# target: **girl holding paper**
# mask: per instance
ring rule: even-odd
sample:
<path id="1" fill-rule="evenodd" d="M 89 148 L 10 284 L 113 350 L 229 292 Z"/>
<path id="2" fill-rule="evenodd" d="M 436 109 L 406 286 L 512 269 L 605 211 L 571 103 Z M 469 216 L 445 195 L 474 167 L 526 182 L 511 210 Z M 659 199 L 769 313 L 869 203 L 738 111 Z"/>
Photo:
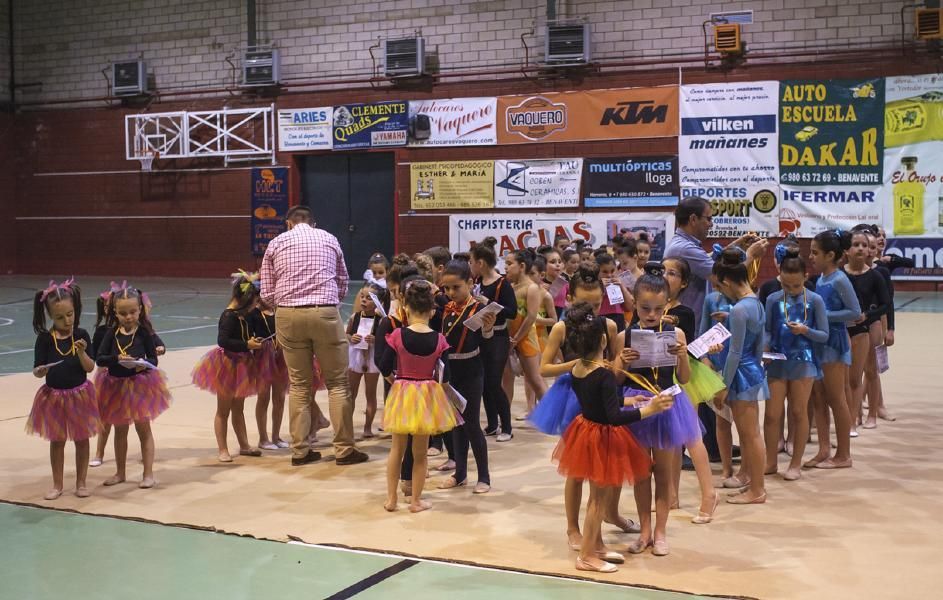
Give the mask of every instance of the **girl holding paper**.
<path id="1" fill-rule="evenodd" d="M 166 410 L 172 401 L 164 373 L 156 368 L 158 361 L 152 326 L 147 315 L 145 295 L 136 288 L 124 286 L 113 294 L 113 303 L 116 326 L 105 335 L 96 357 L 97 364 L 108 368 L 97 391 L 102 422 L 114 426 L 114 443 L 117 472 L 103 483 L 108 487 L 126 481 L 127 438 L 130 425 L 134 424 L 141 444 L 143 464 L 143 478 L 138 487 L 145 489 L 154 487 L 157 483 L 153 476 L 155 448 L 150 422 Z"/>
<path id="2" fill-rule="evenodd" d="M 384 305 L 379 308 L 385 313 L 389 306 L 387 290 L 379 285 L 367 283 L 360 291 L 360 310 L 351 315 L 347 325 L 347 333 L 349 344 L 349 366 L 348 373 L 351 397 L 355 399 L 359 391 L 361 377 L 364 381 L 366 402 L 363 438 L 374 438 L 372 426 L 377 409 L 377 387 L 379 379 L 379 371 L 375 363 L 375 340 L 381 316 L 372 298 L 376 297 Z"/>
<path id="3" fill-rule="evenodd" d="M 613 321 L 617 326 L 618 331 L 622 332 L 626 328 L 625 312 L 632 309 L 632 296 L 616 273 L 616 264 L 614 258 L 608 254 L 600 254 L 595 258 L 599 269 L 599 275 L 604 288 L 603 302 L 600 311 L 601 315 Z"/>
<path id="4" fill-rule="evenodd" d="M 439 485 L 439 489 L 450 489 L 467 485 L 467 469 L 469 445 L 472 450 L 477 467 L 477 482 L 472 493 L 481 494 L 490 492 L 490 479 L 487 444 L 480 422 L 480 412 L 483 389 L 483 366 L 480 354 L 481 341 L 493 336 L 494 313 L 482 316 L 482 327 L 473 330 L 465 326 L 466 321 L 477 313 L 482 307 L 471 295 L 473 285 L 471 271 L 467 261 L 454 260 L 447 263 L 439 286 L 448 296 L 449 300 L 443 311 L 441 330 L 449 345 L 448 359 L 450 374 L 450 385 L 465 398 L 466 404 L 462 412 L 463 424 L 452 430 L 456 472 Z"/>
<path id="5" fill-rule="evenodd" d="M 248 319 L 249 315 L 256 306 L 259 296 L 257 272 L 250 274 L 241 270 L 233 274 L 232 295 L 229 303 L 219 318 L 217 346 L 202 357 L 193 370 L 192 381 L 196 387 L 217 394 L 217 407 L 214 423 L 214 429 L 218 446 L 218 461 L 225 463 L 232 462 L 227 440 L 227 421 L 231 418 L 233 427 L 240 449 L 239 454 L 243 456 L 260 457 L 261 451 L 250 446 L 247 435 L 244 414 L 245 398 L 258 394 L 259 384 L 258 377 L 259 371 L 258 362 L 252 352 L 262 348 L 262 339 L 255 334 Z"/>
<path id="6" fill-rule="evenodd" d="M 53 476 L 53 487 L 43 498 L 53 501 L 61 495 L 64 485 L 64 451 L 67 440 L 73 441 L 76 448 L 76 496 L 84 498 L 90 495 L 86 485 L 90 438 L 100 432 L 99 410 L 94 387 L 86 377 L 94 368 L 94 362 L 88 353 L 92 347 L 88 332 L 78 327 L 81 313 L 81 297 L 79 287 L 71 279 L 61 284 L 50 282 L 49 287 L 36 293 L 34 299 L 33 329 L 37 336 L 35 346 L 33 375 L 46 380 L 36 394 L 26 425 L 27 433 L 38 435 L 50 442 L 50 459 Z M 52 328 L 46 329 L 46 315 L 52 319 Z"/>
<path id="7" fill-rule="evenodd" d="M 759 429 L 759 410 L 758 401 L 766 399 L 768 392 L 762 362 L 764 343 L 765 312 L 750 285 L 747 265 L 743 261 L 743 252 L 736 248 L 729 248 L 724 250 L 713 268 L 719 289 L 735 302 L 729 316 L 730 343 L 723 371 L 723 376 L 727 391 L 719 393 L 720 403 L 729 402 L 740 440 L 745 472 L 749 479 L 748 487 L 743 491 L 727 497 L 727 502 L 733 504 L 753 504 L 766 502 L 766 492 L 763 477 L 765 458 L 763 444 Z"/>
<path id="8" fill-rule="evenodd" d="M 766 451 L 765 475 L 774 474 L 778 471 L 777 461 L 785 401 L 788 396 L 790 429 L 794 441 L 791 462 L 783 477 L 787 481 L 798 480 L 801 475 L 802 456 L 809 436 L 808 404 L 814 381 L 822 376 L 814 345 L 825 343 L 829 337 L 828 318 L 824 301 L 819 295 L 803 286 L 807 276 L 805 264 L 799 255 L 799 248 L 787 248 L 779 261 L 781 290 L 771 293 L 766 302 L 766 333 L 769 351 L 786 355 L 786 360 L 774 360 L 766 366 L 770 393 L 764 417 L 764 428 Z"/>

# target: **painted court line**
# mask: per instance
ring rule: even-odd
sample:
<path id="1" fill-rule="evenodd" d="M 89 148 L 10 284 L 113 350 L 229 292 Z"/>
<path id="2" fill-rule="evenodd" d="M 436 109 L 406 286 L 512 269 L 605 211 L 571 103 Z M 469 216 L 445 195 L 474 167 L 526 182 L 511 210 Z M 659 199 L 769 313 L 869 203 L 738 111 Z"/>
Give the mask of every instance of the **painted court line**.
<path id="1" fill-rule="evenodd" d="M 346 600 L 416 565 L 419 561 L 411 559 L 404 559 L 371 575 L 352 585 L 326 598 L 325 600 Z"/>

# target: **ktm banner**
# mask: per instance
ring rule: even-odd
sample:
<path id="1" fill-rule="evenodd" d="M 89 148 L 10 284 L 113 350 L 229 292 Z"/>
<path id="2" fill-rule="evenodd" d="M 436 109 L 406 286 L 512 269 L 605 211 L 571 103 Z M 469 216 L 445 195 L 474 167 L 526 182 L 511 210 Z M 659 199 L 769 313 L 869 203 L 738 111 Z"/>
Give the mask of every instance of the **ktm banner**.
<path id="1" fill-rule="evenodd" d="M 679 93 L 677 85 L 652 88 L 633 88 L 564 92 L 551 92 L 533 95 L 503 96 L 498 98 L 498 144 L 511 144 L 599 140 L 678 136 L 678 112 Z"/>

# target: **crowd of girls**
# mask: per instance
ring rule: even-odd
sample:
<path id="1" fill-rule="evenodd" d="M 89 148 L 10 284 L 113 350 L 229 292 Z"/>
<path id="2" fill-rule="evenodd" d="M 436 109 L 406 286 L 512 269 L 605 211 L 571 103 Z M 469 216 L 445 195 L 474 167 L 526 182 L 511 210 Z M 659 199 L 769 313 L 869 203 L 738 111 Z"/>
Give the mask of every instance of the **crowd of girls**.
<path id="1" fill-rule="evenodd" d="M 832 469 L 852 467 L 851 438 L 889 417 L 879 379 L 885 351 L 895 341 L 891 269 L 899 265 L 881 255 L 885 238 L 880 228 L 862 225 L 849 232 L 827 231 L 815 236 L 805 257 L 795 239 L 784 239 L 773 251 L 779 276 L 760 284 L 743 248 L 733 246 L 716 252 L 709 292 L 701 306 L 685 306 L 680 300 L 692 279 L 688 263 L 678 257 L 650 263 L 651 243 L 646 234 L 622 235 L 596 250 L 563 238 L 537 249 L 498 254 L 492 237 L 455 256 L 440 246 L 414 256 L 371 257 L 347 327 L 351 387 L 355 396 L 364 388 L 364 439 L 382 432 L 392 437 L 387 464 L 386 511 L 396 511 L 403 496 L 411 513 L 431 508 L 423 493 L 428 472 L 441 473 L 438 489 L 487 494 L 492 486 L 487 437 L 501 443 L 513 440 L 513 420 L 525 419 L 543 433 L 560 437 L 552 457 L 563 477 L 567 541 L 581 570 L 612 572 L 626 557 L 604 546 L 600 532 L 604 522 L 636 537 L 624 551 L 669 555 L 668 515 L 681 504 L 679 485 L 683 451 L 689 455 L 700 488 L 694 524 L 712 523 L 721 500 L 737 505 L 766 502 L 765 477 L 780 473 L 779 454 L 784 451 L 791 457 L 781 476 L 786 482 L 801 479 L 804 468 Z M 149 426 L 172 402 L 157 362 L 165 347 L 147 318 L 151 305 L 140 289 L 114 284 L 101 296 L 94 336 L 79 327 L 82 294 L 72 280 L 36 292 L 34 324 L 37 336 L 34 374 L 47 380 L 37 393 L 26 429 L 49 440 L 54 484 L 46 499 L 62 494 L 65 442 L 76 443 L 76 495 L 87 496 L 86 467 L 103 463 L 108 429 L 113 427 L 116 472 L 104 485 L 126 481 L 127 432 L 133 423 L 144 455 L 141 488 L 153 487 L 154 438 Z M 216 395 L 215 430 L 219 462 L 234 461 L 227 442 L 231 422 L 242 458 L 289 446 L 279 435 L 289 377 L 274 328 L 274 309 L 261 302 L 257 274 L 241 271 L 233 275 L 231 297 L 219 320 L 217 346 L 201 358 L 191 374 L 194 385 Z M 715 488 L 698 407 L 716 411 L 716 432 L 725 497 Z M 668 363 L 644 363 L 640 342 L 652 334 L 667 341 Z M 695 357 L 687 346 L 719 322 L 730 337 Z M 257 395 L 258 446 L 251 445 L 244 415 L 245 399 Z M 620 515 L 619 502 L 623 485 L 632 484 L 638 521 Z M 309 441 L 328 423 L 314 401 L 319 381 L 311 389 L 313 418 Z M 525 393 L 519 419 L 511 417 L 516 377 L 522 377 Z M 813 421 L 818 449 L 807 461 L 804 455 Z M 736 428 L 742 455 L 735 471 L 732 428 Z M 579 523 L 584 484 L 590 485 L 584 522 Z M 474 458 L 476 483 L 469 487 L 469 450 Z M 98 435 L 99 449 L 89 461 L 89 439 Z M 430 468 L 427 458 L 444 453 L 448 458 Z M 382 419 L 376 418 L 382 392 Z M 87 377 L 99 365 L 93 384 Z M 830 426 L 835 424 L 834 454 Z"/>

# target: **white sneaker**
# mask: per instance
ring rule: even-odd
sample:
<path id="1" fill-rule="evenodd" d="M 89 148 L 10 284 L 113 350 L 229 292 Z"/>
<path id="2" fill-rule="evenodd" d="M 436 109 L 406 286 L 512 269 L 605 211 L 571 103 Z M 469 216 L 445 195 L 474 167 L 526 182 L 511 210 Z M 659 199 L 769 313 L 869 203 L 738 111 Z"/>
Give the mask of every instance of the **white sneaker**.
<path id="1" fill-rule="evenodd" d="M 277 448 L 282 449 L 288 448 L 290 447 L 290 443 L 286 441 L 282 440 L 279 440 L 276 444 Z"/>
<path id="2" fill-rule="evenodd" d="M 269 450 L 278 450 L 279 446 L 278 445 L 271 442 L 265 442 L 267 443 L 261 444 L 258 446 L 260 449 Z"/>
<path id="3" fill-rule="evenodd" d="M 102 465 L 103 463 L 102 459 L 96 458 L 92 458 L 92 459 L 89 463 L 90 468 L 91 467 L 97 467 Z"/>
<path id="4" fill-rule="evenodd" d="M 506 433 L 502 432 L 497 435 L 495 439 L 496 439 L 496 442 L 505 442 L 509 441 L 513 438 L 513 434 L 509 433 Z"/>

